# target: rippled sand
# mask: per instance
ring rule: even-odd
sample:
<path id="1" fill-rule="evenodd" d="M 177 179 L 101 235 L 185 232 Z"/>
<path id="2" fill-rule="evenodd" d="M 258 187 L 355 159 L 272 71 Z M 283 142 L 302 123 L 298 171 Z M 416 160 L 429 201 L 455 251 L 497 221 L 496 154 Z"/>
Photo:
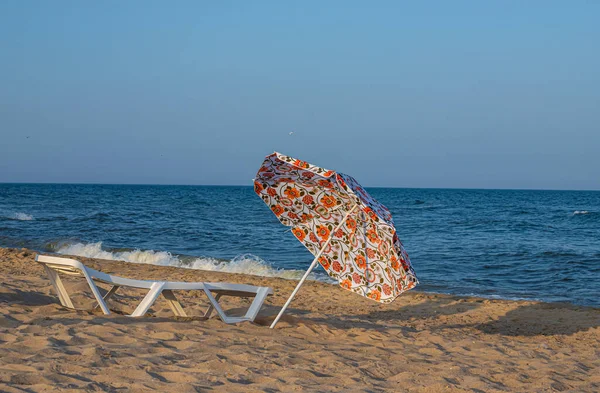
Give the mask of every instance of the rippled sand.
<path id="1" fill-rule="evenodd" d="M 287 315 L 274 331 L 266 327 L 296 284 L 287 280 L 106 261 L 83 260 L 90 266 L 108 272 L 135 278 L 156 278 L 187 281 L 224 281 L 272 286 L 277 293 L 268 300 L 256 324 L 226 325 L 215 317 L 207 321 L 173 318 L 165 301 L 159 300 L 148 317 L 132 319 L 119 314 L 131 312 L 143 292 L 124 291 L 109 303 L 116 313 L 108 317 L 95 312 L 68 310 L 60 306 L 42 269 L 33 260 L 34 252 L 26 250 L 0 249 L 0 392 L 102 391 L 120 392 L 170 391 L 175 392 L 285 392 L 296 391 L 345 392 L 600 392 L 600 309 L 555 304 L 488 300 L 412 292 L 404 295 L 391 305 L 381 305 L 327 284 L 311 281 L 303 287 Z M 182 293 L 181 299 L 188 311 L 199 313 L 206 303 L 201 293 Z M 75 302 L 82 306 L 89 305 L 91 300 L 82 281 L 68 281 Z M 240 308 L 247 303 L 232 300 L 226 303 L 231 309 Z"/>

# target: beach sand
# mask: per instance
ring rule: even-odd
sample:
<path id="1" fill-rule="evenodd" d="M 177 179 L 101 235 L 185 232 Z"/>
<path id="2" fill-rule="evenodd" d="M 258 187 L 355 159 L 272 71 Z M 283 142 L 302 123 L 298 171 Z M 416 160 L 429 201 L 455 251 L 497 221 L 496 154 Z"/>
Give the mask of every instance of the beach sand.
<path id="1" fill-rule="evenodd" d="M 160 298 L 145 318 L 130 318 L 121 314 L 131 312 L 144 292 L 124 291 L 108 304 L 116 312 L 107 317 L 97 312 L 67 310 L 61 307 L 42 268 L 35 263 L 33 250 L 0 249 L 0 392 L 104 391 L 113 392 L 291 392 L 295 391 L 336 392 L 600 392 L 600 309 L 522 301 L 503 301 L 430 294 L 411 291 L 387 306 L 379 304 L 325 283 L 307 281 L 276 330 L 266 328 L 297 282 L 281 279 L 78 258 L 93 268 L 127 277 L 196 281 L 224 281 L 274 287 L 275 295 L 270 297 L 255 324 L 225 325 L 216 316 L 206 321 L 173 317 L 165 301 Z M 83 306 L 92 304 L 83 281 L 67 280 L 74 302 Z M 182 302 L 189 312 L 198 314 L 207 303 L 199 292 L 181 293 Z M 247 305 L 247 301 L 223 298 L 227 307 L 238 308 Z"/>

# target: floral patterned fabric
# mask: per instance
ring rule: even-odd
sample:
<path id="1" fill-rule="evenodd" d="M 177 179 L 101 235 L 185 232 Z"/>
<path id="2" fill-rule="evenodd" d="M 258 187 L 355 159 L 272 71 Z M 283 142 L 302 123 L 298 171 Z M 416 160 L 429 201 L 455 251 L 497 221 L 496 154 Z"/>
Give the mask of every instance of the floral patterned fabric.
<path id="1" fill-rule="evenodd" d="M 267 157 L 258 172 L 254 184 L 255 192 L 266 203 L 282 224 L 290 226 L 293 234 L 313 255 L 317 255 L 331 236 L 331 240 L 318 260 L 329 276 L 338 281 L 343 288 L 382 303 L 392 302 L 401 293 L 415 287 L 418 282 L 408 255 L 397 235 L 392 217 L 388 209 L 373 198 L 350 176 L 322 168 L 275 152 Z M 345 222 L 336 230 L 345 217 Z"/>

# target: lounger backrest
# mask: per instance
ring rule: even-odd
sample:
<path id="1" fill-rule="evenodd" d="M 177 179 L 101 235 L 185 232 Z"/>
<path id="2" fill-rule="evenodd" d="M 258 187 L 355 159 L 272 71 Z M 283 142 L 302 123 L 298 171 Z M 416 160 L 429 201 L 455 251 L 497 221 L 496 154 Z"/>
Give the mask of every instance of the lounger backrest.
<path id="1" fill-rule="evenodd" d="M 68 258 L 47 256 L 48 255 L 36 255 L 36 261 L 59 273 L 63 273 L 69 275 L 86 277 L 86 279 L 91 279 L 114 285 L 127 286 L 146 289 L 151 287 L 151 285 L 156 281 L 129 279 L 110 275 L 87 267 L 82 263 L 76 260 Z"/>
<path id="2" fill-rule="evenodd" d="M 44 255 L 36 255 L 36 261 L 58 272 L 59 273 L 76 276 L 84 276 L 83 271 L 85 270 L 85 266 L 81 262 L 71 259 L 57 257 L 53 257 Z"/>

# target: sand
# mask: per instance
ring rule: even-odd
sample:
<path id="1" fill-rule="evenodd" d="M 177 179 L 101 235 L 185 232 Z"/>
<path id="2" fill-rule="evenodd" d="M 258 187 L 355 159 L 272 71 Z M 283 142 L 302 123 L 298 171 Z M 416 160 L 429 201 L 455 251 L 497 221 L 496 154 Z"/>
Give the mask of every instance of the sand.
<path id="1" fill-rule="evenodd" d="M 274 331 L 266 327 L 296 284 L 289 280 L 79 258 L 91 267 L 132 278 L 155 278 L 186 281 L 224 281 L 274 287 L 276 294 L 269 298 L 256 323 L 226 325 L 216 317 L 206 320 L 174 318 L 165 301 L 160 299 L 145 318 L 132 318 L 122 315 L 133 310 L 143 292 L 126 290 L 108 304 L 115 312 L 107 317 L 98 312 L 69 310 L 59 305 L 50 283 L 34 260 L 35 252 L 23 249 L 0 249 L 0 392 L 106 391 L 111 392 L 419 392 L 600 392 L 600 309 L 522 301 L 491 300 L 410 292 L 388 305 L 381 305 L 326 283 L 309 282 L 302 289 L 288 312 Z M 69 280 L 66 285 L 74 293 L 73 300 L 79 307 L 90 306 L 91 299 L 82 280 Z M 188 312 L 199 314 L 207 302 L 199 292 L 182 293 L 181 299 Z M 224 303 L 234 310 L 247 305 L 247 301 L 230 299 Z"/>

